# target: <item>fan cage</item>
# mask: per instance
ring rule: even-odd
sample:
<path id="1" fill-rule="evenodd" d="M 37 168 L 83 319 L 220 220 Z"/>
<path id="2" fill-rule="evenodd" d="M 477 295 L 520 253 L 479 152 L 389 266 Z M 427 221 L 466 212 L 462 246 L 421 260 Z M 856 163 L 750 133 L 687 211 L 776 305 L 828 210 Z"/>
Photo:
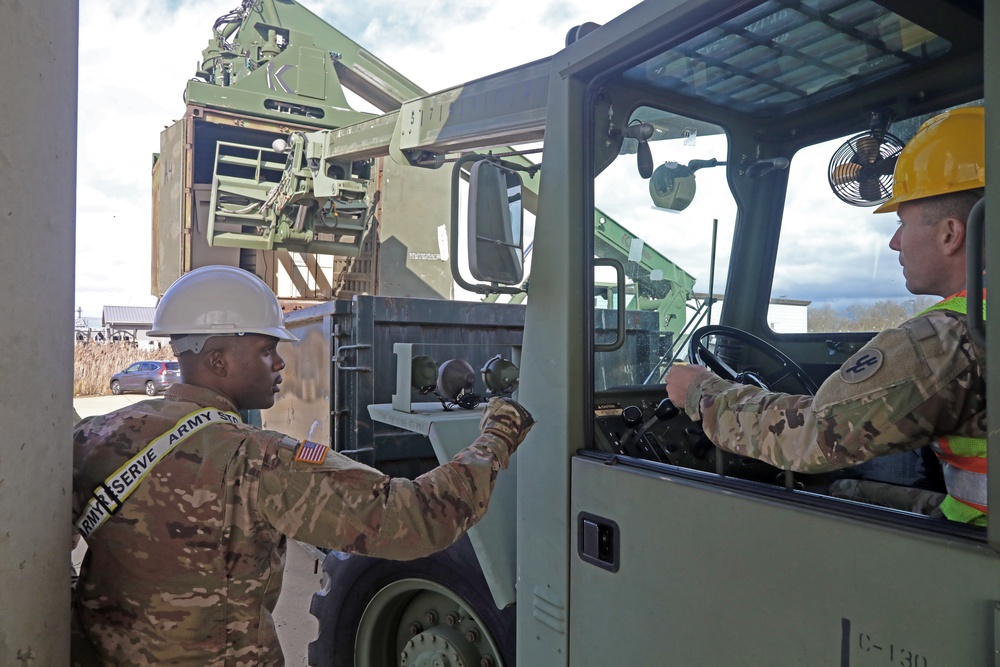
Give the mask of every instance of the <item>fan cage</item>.
<path id="1" fill-rule="evenodd" d="M 835 195 L 843 201 L 854 206 L 865 207 L 876 206 L 885 202 L 891 197 L 895 162 L 904 144 L 899 138 L 889 132 L 879 131 L 866 131 L 850 138 L 836 150 L 831 158 L 828 171 L 828 182 Z"/>

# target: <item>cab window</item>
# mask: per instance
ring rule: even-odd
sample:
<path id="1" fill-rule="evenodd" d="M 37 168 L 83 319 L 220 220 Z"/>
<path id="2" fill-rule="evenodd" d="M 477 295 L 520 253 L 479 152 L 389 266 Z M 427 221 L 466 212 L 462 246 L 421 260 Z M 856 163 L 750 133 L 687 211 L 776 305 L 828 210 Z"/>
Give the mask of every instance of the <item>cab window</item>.
<path id="1" fill-rule="evenodd" d="M 834 159 L 853 137 L 849 136 L 803 148 L 791 159 L 781 231 L 766 321 L 773 332 L 790 334 L 813 332 L 877 332 L 897 325 L 931 305 L 936 299 L 907 293 L 896 252 L 888 247 L 899 220 L 894 213 L 873 214 L 874 204 L 862 200 L 859 205 L 852 205 L 837 196 L 829 174 L 838 169 Z"/>
<path id="2" fill-rule="evenodd" d="M 720 126 L 642 106 L 633 113 L 630 122 L 649 122 L 656 130 L 649 143 L 655 169 L 648 180 L 637 173 L 637 142 L 626 140 L 620 156 L 595 178 L 594 248 L 597 261 L 594 273 L 595 341 L 595 390 L 624 385 L 658 384 L 672 359 L 680 354 L 690 329 L 718 319 L 736 218 L 736 204 L 726 181 L 727 137 Z M 625 313 L 624 344 L 612 351 L 620 313 Z"/>

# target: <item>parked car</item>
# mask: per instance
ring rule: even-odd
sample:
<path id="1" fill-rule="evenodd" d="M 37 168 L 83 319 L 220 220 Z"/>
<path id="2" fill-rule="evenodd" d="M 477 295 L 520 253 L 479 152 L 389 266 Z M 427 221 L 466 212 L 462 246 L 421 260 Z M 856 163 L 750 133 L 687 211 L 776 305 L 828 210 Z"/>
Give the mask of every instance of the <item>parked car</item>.
<path id="1" fill-rule="evenodd" d="M 111 376 L 110 387 L 113 394 L 119 395 L 128 391 L 143 391 L 150 396 L 154 396 L 176 382 L 180 380 L 179 364 L 175 361 L 141 361 L 132 364 L 124 370 Z"/>

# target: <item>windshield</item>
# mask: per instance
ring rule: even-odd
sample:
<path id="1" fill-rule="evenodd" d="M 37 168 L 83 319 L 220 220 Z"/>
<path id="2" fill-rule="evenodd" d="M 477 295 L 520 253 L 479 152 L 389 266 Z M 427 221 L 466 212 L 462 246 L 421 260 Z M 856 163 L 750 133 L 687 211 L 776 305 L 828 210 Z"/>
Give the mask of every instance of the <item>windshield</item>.
<path id="1" fill-rule="evenodd" d="M 937 301 L 938 297 L 911 294 L 906 288 L 897 252 L 888 246 L 899 222 L 896 213 L 876 214 L 870 205 L 846 205 L 827 184 L 829 173 L 838 173 L 843 162 L 849 162 L 869 133 L 860 133 L 806 147 L 797 152 L 791 161 L 767 321 L 771 329 L 779 333 L 876 332 L 895 326 L 919 313 Z M 881 147 L 882 153 L 889 154 L 910 139 L 922 123 L 934 114 L 927 114 L 889 125 Z M 788 299 L 803 306 L 795 320 L 790 323 L 783 305 Z M 846 195 L 848 202 L 864 192 L 857 191 Z M 843 261 L 830 262 L 830 257 L 841 257 Z M 886 198 L 891 190 L 884 189 Z"/>
<path id="2" fill-rule="evenodd" d="M 720 127 L 673 115 L 665 122 L 663 113 L 643 106 L 632 115 L 659 128 L 649 144 L 656 169 L 648 181 L 637 173 L 636 141 L 595 179 L 595 256 L 617 261 L 624 271 L 624 293 L 620 294 L 615 267 L 599 265 L 595 270 L 595 343 L 609 344 L 616 338 L 617 308 L 625 306 L 627 342 L 618 350 L 597 353 L 595 363 L 595 390 L 624 385 L 658 383 L 668 361 L 678 354 L 690 329 L 717 320 L 725 285 L 736 216 L 736 204 L 727 184 L 725 168 L 729 141 Z"/>
<path id="3" fill-rule="evenodd" d="M 908 293 L 896 251 L 888 246 L 899 222 L 895 213 L 874 214 L 875 205 L 889 197 L 895 156 L 929 114 L 891 124 L 880 135 L 865 131 L 803 148 L 789 158 L 762 160 L 736 171 L 756 183 L 747 196 L 756 196 L 776 171 L 788 179 L 780 221 L 763 214 L 747 224 L 747 233 L 760 239 L 777 233 L 777 249 L 772 273 L 766 256 L 755 256 L 739 276 L 730 265 L 738 209 L 725 172 L 729 141 L 722 128 L 648 107 L 638 107 L 629 122 L 644 121 L 656 127 L 648 143 L 655 169 L 648 179 L 639 175 L 638 142 L 627 140 L 616 160 L 595 178 L 595 262 L 594 281 L 595 333 L 594 389 L 600 391 L 616 387 L 659 384 L 672 362 L 688 360 L 687 348 L 691 332 L 708 324 L 719 324 L 729 280 L 736 280 L 742 297 L 755 299 L 759 290 L 768 295 L 766 309 L 738 314 L 739 324 L 777 341 L 779 335 L 826 345 L 830 355 L 813 358 L 819 380 L 826 376 L 818 364 L 834 362 L 868 337 L 833 337 L 817 340 L 817 334 L 871 334 L 899 324 L 933 304 L 937 298 Z M 617 347 L 619 312 L 624 312 L 624 343 Z M 877 165 L 871 174 L 861 172 L 860 161 Z M 763 196 L 782 197 L 781 189 Z M 762 245 L 744 244 L 758 252 Z"/>

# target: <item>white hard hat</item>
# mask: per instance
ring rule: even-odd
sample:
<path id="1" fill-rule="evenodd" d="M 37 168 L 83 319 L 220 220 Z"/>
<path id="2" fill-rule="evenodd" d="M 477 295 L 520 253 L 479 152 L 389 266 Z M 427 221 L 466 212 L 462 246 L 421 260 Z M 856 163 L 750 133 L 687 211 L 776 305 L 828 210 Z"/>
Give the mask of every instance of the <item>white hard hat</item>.
<path id="1" fill-rule="evenodd" d="M 248 334 L 263 334 L 287 341 L 297 341 L 297 337 L 285 328 L 283 314 L 276 296 L 259 277 L 237 267 L 214 264 L 196 269 L 182 276 L 167 289 L 156 308 L 152 330 L 148 331 L 150 337 L 190 336 L 189 345 L 174 346 L 176 354 L 189 348 L 198 354 L 208 337 Z"/>

